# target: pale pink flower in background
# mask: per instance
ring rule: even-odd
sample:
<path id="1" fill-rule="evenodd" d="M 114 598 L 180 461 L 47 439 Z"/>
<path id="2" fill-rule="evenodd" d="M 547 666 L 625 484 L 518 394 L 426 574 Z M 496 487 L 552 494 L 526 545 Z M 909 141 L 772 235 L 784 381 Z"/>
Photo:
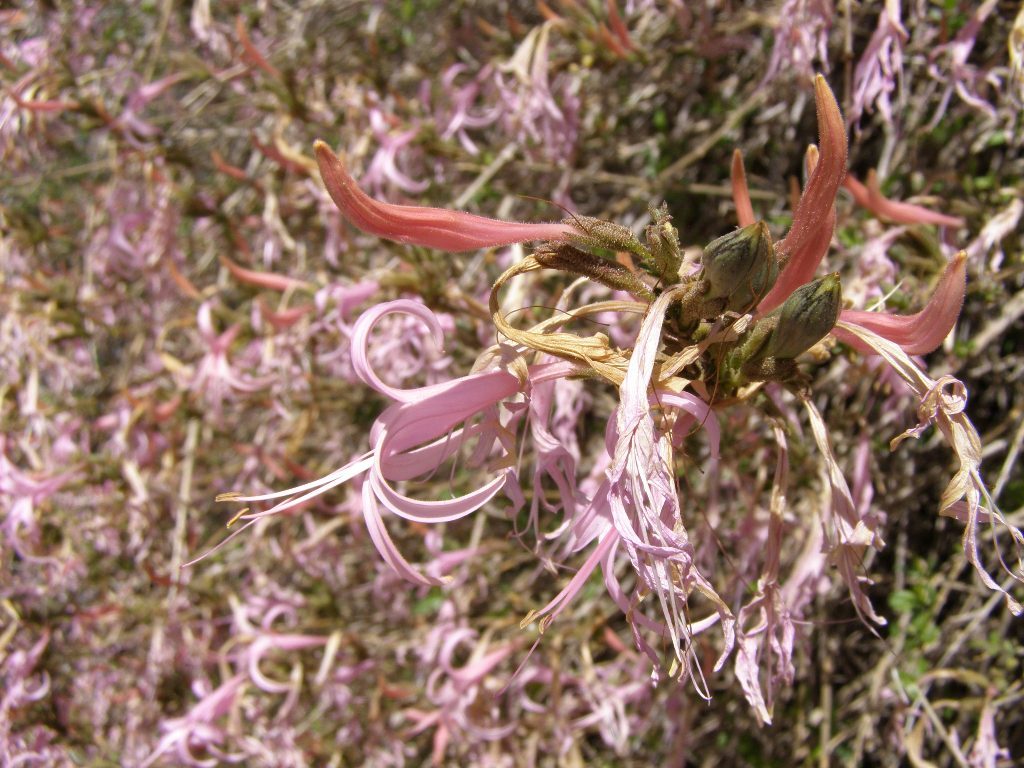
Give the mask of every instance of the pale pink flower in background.
<path id="1" fill-rule="evenodd" d="M 548 22 L 530 30 L 510 59 L 495 70 L 494 81 L 499 93 L 500 122 L 507 134 L 530 155 L 561 163 L 574 156 L 578 144 L 580 99 L 575 92 L 576 84 L 574 79 L 559 75 L 551 78 L 549 49 L 552 24 Z"/>
<path id="2" fill-rule="evenodd" d="M 165 93 L 178 83 L 187 78 L 186 74 L 176 73 L 138 87 L 128 94 L 122 111 L 109 126 L 123 135 L 128 144 L 140 149 L 160 135 L 161 129 L 143 118 L 141 114 L 146 107 Z"/>
<path id="3" fill-rule="evenodd" d="M 853 98 L 848 119 L 850 123 L 856 123 L 864 113 L 878 109 L 886 123 L 892 125 L 894 121 L 891 98 L 904 76 L 903 63 L 903 48 L 909 37 L 901 22 L 900 0 L 885 0 L 885 8 L 880 12 L 877 27 L 860 58 L 854 71 Z"/>
<path id="4" fill-rule="evenodd" d="M 995 107 L 979 93 L 985 82 L 997 89 L 1002 83 L 995 74 L 981 70 L 967 62 L 984 24 L 997 5 L 997 0 L 985 0 L 974 8 L 968 20 L 951 42 L 936 47 L 932 53 L 929 68 L 931 76 L 946 86 L 941 102 L 930 122 L 928 130 L 937 125 L 946 111 L 950 98 L 954 92 L 968 105 L 992 117 L 996 115 Z M 942 59 L 948 56 L 948 63 L 943 63 Z"/>
<path id="5" fill-rule="evenodd" d="M 58 749 L 49 745 L 53 735 L 41 724 L 12 734 L 11 727 L 15 712 L 47 697 L 51 692 L 50 678 L 46 671 L 34 672 L 50 640 L 50 632 L 45 629 L 41 636 L 27 649 L 17 649 L 7 654 L 0 664 L 0 735 L 0 762 L 6 766 L 40 764 L 57 765 L 63 754 Z"/>
<path id="6" fill-rule="evenodd" d="M 210 406 L 214 415 L 221 414 L 225 401 L 233 399 L 236 393 L 252 393 L 266 388 L 272 381 L 268 378 L 255 379 L 236 370 L 228 356 L 229 349 L 243 327 L 236 323 L 218 335 L 213 324 L 211 304 L 208 300 L 201 304 L 197 314 L 197 327 L 201 339 L 208 349 L 189 377 L 188 388 L 202 396 Z"/>
<path id="7" fill-rule="evenodd" d="M 213 690 L 198 682 L 193 684 L 193 693 L 199 700 L 184 716 L 167 720 L 161 724 L 160 729 L 163 733 L 156 747 L 141 764 L 139 768 L 147 768 L 172 751 L 180 764 L 197 768 L 213 768 L 220 761 L 232 764 L 244 762 L 247 758 L 246 753 L 225 751 L 225 744 L 229 738 L 227 731 L 216 723 L 238 705 L 246 684 L 246 676 L 237 673 Z M 197 753 L 206 753 L 207 757 L 196 757 Z"/>
<path id="8" fill-rule="evenodd" d="M 474 104 L 479 98 L 486 83 L 492 79 L 494 72 L 490 65 L 484 67 L 463 85 L 456 85 L 456 81 L 467 69 L 465 64 L 460 63 L 450 66 L 443 74 L 441 80 L 441 91 L 444 97 L 444 104 L 439 104 L 435 109 L 435 120 L 441 133 L 441 138 L 448 140 L 456 138 L 464 149 L 471 155 L 477 155 L 480 151 L 467 132 L 491 126 L 502 115 L 502 106 L 496 104 L 473 111 Z M 429 102 L 429 81 L 424 81 L 425 102 Z"/>
<path id="9" fill-rule="evenodd" d="M 492 648 L 485 642 L 479 640 L 476 632 L 454 620 L 450 604 L 445 605 L 435 626 L 426 636 L 419 654 L 422 666 L 433 668 L 428 676 L 424 691 L 427 698 L 435 708 L 431 712 L 408 707 L 402 714 L 413 723 L 407 735 L 414 735 L 430 729 L 434 729 L 432 759 L 434 765 L 441 765 L 449 743 L 468 739 L 472 741 L 497 741 L 513 733 L 519 725 L 505 716 L 497 707 L 502 682 L 493 678 L 494 670 L 514 653 L 515 645 L 503 644 Z M 455 657 L 463 647 L 468 649 L 469 659 L 463 664 L 456 664 Z"/>
<path id="10" fill-rule="evenodd" d="M 398 168 L 399 155 L 408 156 L 407 148 L 413 143 L 421 131 L 416 126 L 403 130 L 395 130 L 389 119 L 380 106 L 371 106 L 368 111 L 370 124 L 377 148 L 361 180 L 379 195 L 391 185 L 406 193 L 421 193 L 429 186 L 429 182 L 422 180 L 415 180 Z"/>
<path id="11" fill-rule="evenodd" d="M 27 562 L 56 564 L 59 560 L 53 556 L 36 552 L 41 538 L 41 531 L 36 514 L 37 507 L 53 496 L 76 476 L 76 470 L 50 473 L 29 473 L 17 467 L 7 455 L 7 437 L 0 434 L 0 507 L 4 509 L 3 530 L 5 543 Z"/>
<path id="12" fill-rule="evenodd" d="M 795 75 L 799 80 L 810 81 L 820 69 L 829 70 L 828 51 L 828 38 L 834 21 L 834 10 L 832 0 L 782 0 L 778 10 L 773 47 L 762 84 L 766 84 L 783 73 Z"/>

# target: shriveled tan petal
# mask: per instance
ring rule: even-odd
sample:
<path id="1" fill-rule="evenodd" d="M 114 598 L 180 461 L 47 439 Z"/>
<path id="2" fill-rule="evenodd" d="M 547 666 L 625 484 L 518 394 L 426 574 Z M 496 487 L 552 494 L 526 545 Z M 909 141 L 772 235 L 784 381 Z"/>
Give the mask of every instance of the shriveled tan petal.
<path id="1" fill-rule="evenodd" d="M 965 554 L 987 587 L 1003 594 L 1009 608 L 1016 616 L 1024 613 L 1024 606 L 992 577 L 981 560 L 978 549 L 979 522 L 987 522 L 993 530 L 1009 535 L 1014 549 L 1015 564 L 1006 564 L 1000 549 L 996 551 L 1003 569 L 1019 584 L 1024 583 L 1024 534 L 1004 517 L 989 494 L 980 472 L 982 448 L 980 437 L 965 413 L 966 391 L 962 384 L 951 376 L 934 381 L 896 344 L 862 327 L 840 320 L 836 327 L 855 336 L 881 356 L 920 398 L 919 424 L 891 441 L 893 450 L 904 439 L 919 436 L 927 425 L 934 424 L 957 456 L 960 466 L 944 490 L 940 502 L 940 513 L 947 513 L 959 519 L 966 519 L 963 540 Z M 966 515 L 960 504 L 962 499 L 967 505 Z"/>

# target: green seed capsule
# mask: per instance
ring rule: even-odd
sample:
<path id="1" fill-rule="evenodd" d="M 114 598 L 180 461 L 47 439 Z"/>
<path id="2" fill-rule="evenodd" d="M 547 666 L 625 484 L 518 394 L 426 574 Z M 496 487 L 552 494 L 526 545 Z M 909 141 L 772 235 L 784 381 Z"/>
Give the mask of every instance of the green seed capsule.
<path id="1" fill-rule="evenodd" d="M 802 286 L 793 292 L 781 307 L 777 326 L 759 356 L 765 358 L 792 359 L 809 349 L 831 331 L 838 319 L 842 298 L 841 285 L 838 273 L 832 273 Z"/>
<path id="2" fill-rule="evenodd" d="M 778 266 L 767 225 L 762 221 L 730 233 L 711 242 L 704 250 L 702 261 L 704 278 L 710 286 L 709 299 L 728 297 L 727 308 L 733 311 L 742 312 L 752 309 L 760 298 L 765 295 L 774 283 L 778 275 Z"/>

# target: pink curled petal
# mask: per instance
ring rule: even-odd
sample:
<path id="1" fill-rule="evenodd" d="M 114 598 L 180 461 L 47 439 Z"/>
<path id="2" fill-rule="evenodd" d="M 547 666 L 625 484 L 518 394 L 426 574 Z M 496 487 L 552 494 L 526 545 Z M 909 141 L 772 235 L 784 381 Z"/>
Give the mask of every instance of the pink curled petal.
<path id="1" fill-rule="evenodd" d="M 597 546 L 565 587 L 545 606 L 533 615 L 534 619 L 548 615 L 547 623 L 553 621 L 571 602 L 582 589 L 586 582 L 599 564 L 611 553 L 620 538 L 613 528 L 605 528 Z"/>
<path id="2" fill-rule="evenodd" d="M 440 670 L 434 670 L 428 683 L 427 694 L 432 698 L 437 695 L 436 685 L 441 679 L 441 672 L 450 673 L 456 669 L 454 662 L 455 653 L 460 645 L 470 643 L 476 639 L 477 633 L 468 627 L 452 628 L 445 636 L 438 653 L 437 660 Z"/>
<path id="3" fill-rule="evenodd" d="M 365 523 L 373 544 L 384 561 L 400 576 L 411 582 L 427 586 L 441 586 L 446 580 L 426 576 L 406 561 L 397 548 L 387 531 L 381 517 L 371 483 L 367 482 L 363 484 L 362 495 L 362 509 Z"/>
<path id="4" fill-rule="evenodd" d="M 761 317 L 770 312 L 783 303 L 793 291 L 811 281 L 814 277 L 830 245 L 835 225 L 836 217 L 834 208 L 832 208 L 816 231 L 789 259 L 772 288 L 759 303 L 755 317 Z"/>
<path id="5" fill-rule="evenodd" d="M 845 310 L 840 313 L 840 320 L 867 329 L 888 340 L 897 344 L 907 353 L 913 355 L 927 354 L 937 348 L 951 331 L 961 311 L 966 291 L 966 252 L 961 251 L 948 264 L 926 306 L 919 313 L 904 316 L 881 312 Z M 835 329 L 835 335 L 841 341 L 867 354 L 873 354 L 873 350 L 850 333 L 841 329 Z"/>
<path id="6" fill-rule="evenodd" d="M 571 227 L 561 223 L 534 224 L 500 221 L 472 214 L 435 208 L 389 204 L 372 199 L 360 189 L 341 161 L 325 142 L 317 141 L 314 148 L 321 175 L 329 194 L 342 213 L 363 231 L 402 243 L 420 245 L 447 251 L 464 251 L 528 241 L 565 239 L 571 232 Z"/>
<path id="7" fill-rule="evenodd" d="M 742 151 L 735 149 L 733 155 L 731 170 L 731 179 L 733 200 L 737 210 L 738 225 L 742 228 L 754 224 L 756 221 L 751 202 L 743 161 Z"/>
<path id="8" fill-rule="evenodd" d="M 409 402 L 417 400 L 417 390 L 406 391 L 389 386 L 382 381 L 373 370 L 368 358 L 369 350 L 369 336 L 378 321 L 386 315 L 394 313 L 402 313 L 414 316 L 421 320 L 430 330 L 432 339 L 439 349 L 443 348 L 444 336 L 439 322 L 433 312 L 422 304 L 406 299 L 401 299 L 377 305 L 362 313 L 354 325 L 351 350 L 353 371 L 364 383 L 394 400 L 401 402 Z"/>
<path id="9" fill-rule="evenodd" d="M 523 387 L 516 377 L 504 371 L 491 371 L 471 375 L 448 382 L 419 389 L 420 398 L 387 409 L 378 419 L 374 434 L 381 438 L 379 446 L 372 433 L 371 439 L 377 447 L 377 454 L 383 458 L 417 447 L 445 435 L 454 427 L 485 408 L 513 395 Z"/>
<path id="10" fill-rule="evenodd" d="M 659 391 L 656 396 L 656 401 L 663 405 L 682 410 L 694 417 L 697 423 L 707 431 L 710 455 L 714 460 L 720 458 L 719 450 L 720 444 L 720 430 L 717 417 L 705 402 L 693 394 L 686 392 L 678 393 Z"/>
<path id="11" fill-rule="evenodd" d="M 787 236 L 777 244 L 778 253 L 792 257 L 802 251 L 810 241 L 820 242 L 822 229 L 827 225 L 839 186 L 845 176 L 847 155 L 847 139 L 843 118 L 833 94 L 824 78 L 818 74 L 814 84 L 818 118 L 820 159 L 812 172 L 794 213 L 793 224 Z M 830 239 L 832 226 L 828 226 Z"/>
<path id="12" fill-rule="evenodd" d="M 506 481 L 506 475 L 502 473 L 480 488 L 467 494 L 443 501 L 424 501 L 408 497 L 392 489 L 384 478 L 378 465 L 370 476 L 369 483 L 380 502 L 388 509 L 399 516 L 412 521 L 424 523 L 436 523 L 453 521 L 471 514 L 492 499 L 502 488 Z"/>
<path id="13" fill-rule="evenodd" d="M 299 635 L 269 635 L 260 637 L 249 647 L 248 669 L 250 678 L 254 684 L 262 690 L 271 693 L 286 693 L 294 689 L 293 682 L 281 682 L 273 680 L 265 675 L 259 667 L 260 661 L 267 652 L 274 649 L 287 650 L 301 650 L 326 644 L 326 639 L 313 636 Z"/>

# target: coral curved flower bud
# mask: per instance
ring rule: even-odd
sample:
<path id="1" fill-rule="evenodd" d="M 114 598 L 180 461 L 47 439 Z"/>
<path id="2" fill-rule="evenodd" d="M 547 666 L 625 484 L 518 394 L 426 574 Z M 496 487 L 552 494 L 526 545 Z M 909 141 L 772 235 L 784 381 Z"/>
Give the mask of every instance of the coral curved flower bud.
<path id="1" fill-rule="evenodd" d="M 794 291 L 781 308 L 778 323 L 763 350 L 763 357 L 772 357 L 778 359 L 793 359 L 817 343 L 833 329 L 838 319 L 842 296 L 840 279 L 838 273 L 831 273 Z"/>
<path id="2" fill-rule="evenodd" d="M 753 210 L 744 167 L 742 152 L 738 148 L 734 150 L 731 168 L 731 177 L 732 193 L 737 212 L 737 219 L 740 226 L 745 228 L 756 221 Z"/>
<path id="3" fill-rule="evenodd" d="M 843 118 L 833 94 L 824 78 L 820 75 L 815 78 L 815 94 L 819 132 L 819 160 L 809 178 L 794 214 L 793 223 L 789 233 L 777 246 L 781 254 L 792 255 L 801 249 L 807 242 L 816 238 L 826 221 L 846 171 L 847 151 L 847 140 Z"/>
<path id="4" fill-rule="evenodd" d="M 761 221 L 730 233 L 713 241 L 705 248 L 702 263 L 705 277 L 712 288 L 706 298 L 711 299 L 729 297 L 727 308 L 736 311 L 746 311 L 755 305 L 758 299 L 770 289 L 778 276 L 778 263 L 774 253 L 770 234 L 767 225 Z"/>
<path id="5" fill-rule="evenodd" d="M 758 306 L 758 315 L 763 316 L 779 306 L 794 290 L 812 279 L 829 247 L 835 225 L 834 203 L 838 188 L 845 175 L 847 152 L 847 140 L 843 119 L 834 96 L 821 75 L 815 79 L 815 85 L 820 147 L 818 151 L 809 150 L 806 161 L 810 174 L 807 184 L 797 204 L 792 226 L 788 235 L 776 244 L 776 252 L 784 265 L 777 281 Z"/>
<path id="6" fill-rule="evenodd" d="M 890 200 L 882 195 L 876 172 L 872 169 L 868 173 L 866 186 L 849 173 L 843 181 L 843 186 L 850 191 L 856 203 L 870 211 L 879 218 L 901 224 L 932 224 L 938 226 L 961 227 L 965 225 L 964 219 L 939 213 L 918 205 Z"/>
<path id="7" fill-rule="evenodd" d="M 507 245 L 524 241 L 566 239 L 574 230 L 566 223 L 547 223 L 535 224 L 501 221 L 463 212 L 427 207 L 390 204 L 375 200 L 364 193 L 349 174 L 341 161 L 325 142 L 317 141 L 314 146 L 316 158 L 324 183 L 332 199 L 344 215 L 363 231 L 391 240 L 454 252 Z"/>
<path id="8" fill-rule="evenodd" d="M 902 316 L 881 312 L 845 310 L 840 314 L 843 321 L 869 330 L 899 345 L 906 353 L 914 355 L 925 354 L 936 349 L 950 332 L 960 313 L 966 290 L 966 270 L 967 254 L 962 250 L 950 261 L 942 275 L 931 298 L 925 307 L 917 314 Z M 837 330 L 835 334 L 841 341 L 867 354 L 875 354 L 874 350 L 846 331 Z"/>

